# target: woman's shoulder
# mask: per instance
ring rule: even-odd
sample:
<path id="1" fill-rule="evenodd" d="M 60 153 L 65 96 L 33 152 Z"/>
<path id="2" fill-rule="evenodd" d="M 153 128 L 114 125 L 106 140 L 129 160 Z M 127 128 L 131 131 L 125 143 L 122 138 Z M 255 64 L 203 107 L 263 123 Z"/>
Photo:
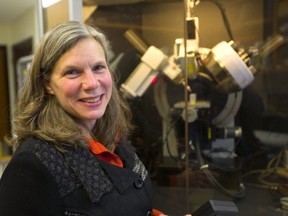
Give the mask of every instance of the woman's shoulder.
<path id="1" fill-rule="evenodd" d="M 17 158 L 21 155 L 33 155 L 42 161 L 45 160 L 45 155 L 46 157 L 49 155 L 55 155 L 60 154 L 57 150 L 55 146 L 54 146 L 48 142 L 38 138 L 34 137 L 28 137 L 22 141 L 19 146 L 15 151 L 12 156 L 12 160 L 13 158 Z"/>
<path id="2" fill-rule="evenodd" d="M 41 146 L 45 147 L 43 146 L 49 147 L 47 142 L 38 138 L 34 137 L 27 137 L 21 142 L 19 146 L 16 150 L 13 155 L 16 155 L 22 152 L 31 152 L 35 151 L 36 148 Z"/>
<path id="3" fill-rule="evenodd" d="M 46 141 L 45 140 L 34 137 L 27 137 L 27 138 L 23 140 L 19 146 L 13 154 L 10 162 L 13 163 L 33 163 L 29 166 L 36 166 L 40 165 L 41 166 L 45 165 L 46 168 L 50 173 L 55 174 L 55 167 L 60 167 L 65 170 L 65 161 L 62 154 L 53 144 Z"/>
<path id="4" fill-rule="evenodd" d="M 63 161 L 63 156 L 61 152 L 57 149 L 55 145 L 50 142 L 47 141 L 36 137 L 29 137 L 24 140 L 23 141 L 15 152 L 14 151 L 13 157 L 16 157 L 21 154 L 32 154 L 35 156 L 43 163 L 47 166 L 49 166 L 49 164 L 60 163 L 58 162 Z"/>
<path id="5" fill-rule="evenodd" d="M 34 145 L 36 141 L 33 139 L 26 139 L 23 143 L 14 153 L 3 173 L 0 180 L 0 215 L 26 215 L 33 212 L 37 215 L 41 212 L 51 209 L 48 205 L 55 207 L 54 211 L 60 204 L 58 188 L 55 179 L 44 164 L 40 161 L 34 152 Z M 44 201 L 46 205 L 42 205 Z M 14 206 L 16 202 L 18 206 Z M 30 205 L 26 206 L 28 202 Z"/>
<path id="6" fill-rule="evenodd" d="M 49 142 L 38 138 L 33 137 L 29 137 L 23 141 L 13 155 L 12 159 L 12 163 L 15 162 L 19 163 L 19 161 L 26 164 L 29 163 L 28 167 L 37 166 L 42 167 L 42 170 L 51 174 L 59 187 L 59 191 L 62 196 L 70 192 L 77 187 L 77 183 L 75 175 L 67 166 L 67 161 L 63 155 L 63 153 L 56 148 L 56 146 Z"/>
<path id="7" fill-rule="evenodd" d="M 17 176 L 21 174 L 21 176 L 25 174 L 26 178 L 31 180 L 39 177 L 39 175 L 45 176 L 46 175 L 50 175 L 50 173 L 44 163 L 40 160 L 35 151 L 35 146 L 39 141 L 38 139 L 32 138 L 27 138 L 29 139 L 25 139 L 12 155 L 12 156 L 3 173 L 3 178 L 6 179 L 13 179 L 13 180 L 18 177 Z"/>
<path id="8" fill-rule="evenodd" d="M 32 137 L 28 137 L 21 142 L 19 146 L 12 155 L 12 157 L 10 163 L 32 163 L 31 165 L 43 164 L 47 166 L 49 166 L 49 164 L 53 164 L 56 160 L 55 159 L 53 163 L 52 158 L 56 159 L 61 157 L 61 155 L 54 146 L 45 141 L 38 138 Z"/>

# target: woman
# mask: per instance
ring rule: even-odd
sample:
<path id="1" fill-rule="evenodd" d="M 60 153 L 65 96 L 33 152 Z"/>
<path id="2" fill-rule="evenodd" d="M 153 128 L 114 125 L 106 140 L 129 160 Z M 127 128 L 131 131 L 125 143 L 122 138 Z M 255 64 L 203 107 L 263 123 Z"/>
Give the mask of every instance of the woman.
<path id="1" fill-rule="evenodd" d="M 116 88 L 114 75 L 108 66 L 109 43 L 104 35 L 99 30 L 75 21 L 69 21 L 53 28 L 44 35 L 35 53 L 30 72 L 20 93 L 15 113 L 14 130 L 15 136 L 9 140 L 15 151 L 11 160 L 2 176 L 0 184 L 0 215 L 7 216 L 27 215 L 31 216 L 66 215 L 82 216 L 115 215 L 152 215 L 151 183 L 147 171 L 135 153 L 132 147 L 124 142 L 131 127 L 129 110 L 125 102 L 121 100 Z M 154 209 L 154 215 L 161 214 Z"/>

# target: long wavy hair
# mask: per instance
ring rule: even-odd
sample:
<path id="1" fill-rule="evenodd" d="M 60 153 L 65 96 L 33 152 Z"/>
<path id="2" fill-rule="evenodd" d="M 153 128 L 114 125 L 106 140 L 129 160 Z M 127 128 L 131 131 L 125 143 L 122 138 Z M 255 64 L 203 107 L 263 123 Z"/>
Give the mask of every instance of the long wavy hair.
<path id="1" fill-rule="evenodd" d="M 22 88 L 19 92 L 15 111 L 13 136 L 8 139 L 9 144 L 15 149 L 19 146 L 24 139 L 31 136 L 46 140 L 52 143 L 58 148 L 63 149 L 64 146 L 82 146 L 86 147 L 88 144 L 77 124 L 77 120 L 63 109 L 57 101 L 55 96 L 47 93 L 44 83 L 44 79 L 49 80 L 53 69 L 56 63 L 62 55 L 72 48 L 81 40 L 85 38 L 94 38 L 101 45 L 104 50 L 107 64 L 110 52 L 111 54 L 110 43 L 104 33 L 94 27 L 75 21 L 69 21 L 58 25 L 53 28 L 46 33 L 41 40 L 35 52 L 29 73 Z M 131 113 L 127 104 L 119 94 L 115 83 L 117 78 L 115 73 L 110 70 L 112 77 L 112 95 L 105 112 L 102 118 L 98 119 L 90 135 L 109 149 L 112 150 L 116 142 L 121 138 L 126 139 L 129 132 L 133 127 L 131 123 Z"/>

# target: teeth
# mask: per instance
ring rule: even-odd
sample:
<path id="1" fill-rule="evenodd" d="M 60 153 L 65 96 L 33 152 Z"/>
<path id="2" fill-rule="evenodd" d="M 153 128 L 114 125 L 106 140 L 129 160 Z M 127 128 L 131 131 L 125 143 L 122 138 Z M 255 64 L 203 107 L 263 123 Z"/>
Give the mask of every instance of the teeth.
<path id="1" fill-rule="evenodd" d="M 91 99 L 82 99 L 83 102 L 94 103 L 100 101 L 100 95 L 99 97 Z"/>

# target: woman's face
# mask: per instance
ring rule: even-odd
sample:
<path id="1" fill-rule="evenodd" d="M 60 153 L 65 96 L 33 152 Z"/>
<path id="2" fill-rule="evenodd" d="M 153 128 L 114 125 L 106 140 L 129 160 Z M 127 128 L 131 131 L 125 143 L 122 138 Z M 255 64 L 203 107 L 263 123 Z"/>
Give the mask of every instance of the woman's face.
<path id="1" fill-rule="evenodd" d="M 65 110 L 73 116 L 80 120 L 80 124 L 87 126 L 91 130 L 95 124 L 96 120 L 100 118 L 104 115 L 107 105 L 111 97 L 112 91 L 112 81 L 111 74 L 108 68 L 103 48 L 101 46 L 97 41 L 91 38 L 87 38 L 79 41 L 78 44 L 69 50 L 63 55 L 60 58 L 56 63 L 51 75 L 50 81 L 47 84 L 47 91 L 56 97 L 58 102 L 63 108 Z"/>

